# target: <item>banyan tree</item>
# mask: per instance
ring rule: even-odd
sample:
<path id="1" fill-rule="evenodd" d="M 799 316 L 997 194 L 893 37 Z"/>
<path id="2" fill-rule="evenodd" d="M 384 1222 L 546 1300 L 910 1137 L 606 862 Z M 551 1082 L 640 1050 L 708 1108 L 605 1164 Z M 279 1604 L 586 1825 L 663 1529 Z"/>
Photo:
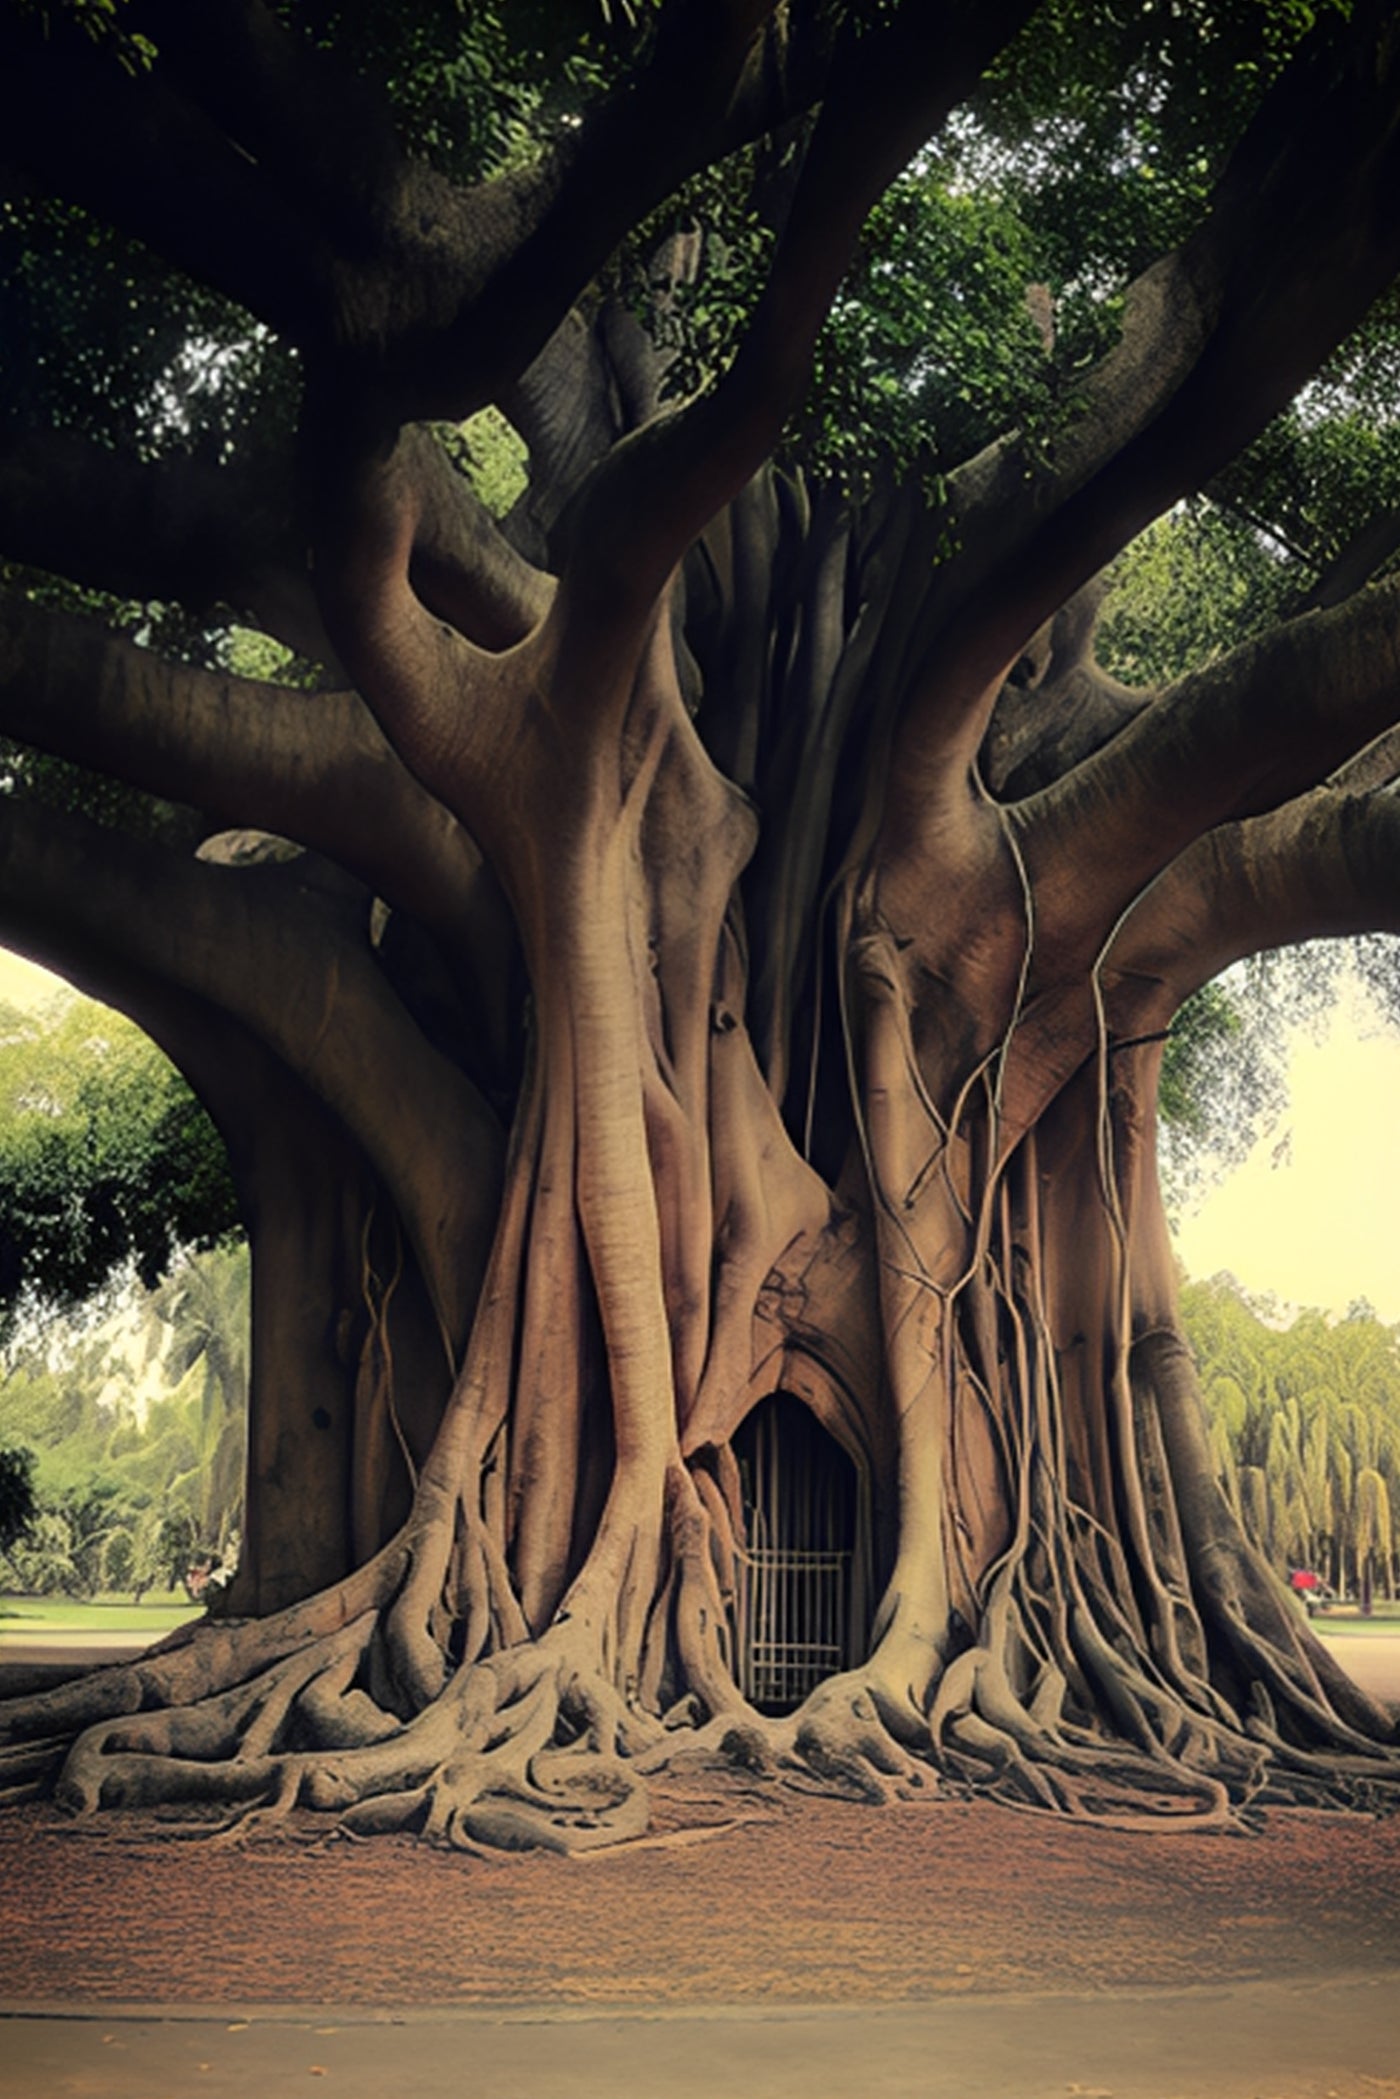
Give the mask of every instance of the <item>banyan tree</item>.
<path id="1" fill-rule="evenodd" d="M 1391 1719 L 1337 1670 L 1245 1536 L 1214 1476 L 1156 1180 L 1157 1076 L 1177 1011 L 1234 958 L 1315 936 L 1400 925 L 1400 581 L 1384 579 L 1400 533 L 1384 484 L 1276 621 L 1165 685 L 1120 684 L 1095 653 L 1103 573 L 1145 528 L 1203 490 L 1241 490 L 1295 396 L 1379 427 L 1400 259 L 1400 30 L 1392 5 L 1128 9 L 1023 0 L 671 0 L 630 10 L 124 0 L 112 7 L 9 4 L 0 26 L 8 328 L 0 454 L 0 727 L 15 754 L 0 811 L 0 934 L 135 1017 L 184 1072 L 221 1133 L 251 1246 L 254 1298 L 245 1557 L 225 1614 L 156 1652 L 5 1709 L 5 1778 L 83 1809 L 170 1804 L 480 1844 L 596 1847 L 645 1829 L 651 1776 L 699 1758 L 875 1797 L 966 1791 L 1127 1824 L 1228 1822 L 1260 1802 L 1376 1800 L 1397 1774 Z M 526 486 L 509 506 L 484 502 L 462 458 L 484 426 L 524 447 Z"/>

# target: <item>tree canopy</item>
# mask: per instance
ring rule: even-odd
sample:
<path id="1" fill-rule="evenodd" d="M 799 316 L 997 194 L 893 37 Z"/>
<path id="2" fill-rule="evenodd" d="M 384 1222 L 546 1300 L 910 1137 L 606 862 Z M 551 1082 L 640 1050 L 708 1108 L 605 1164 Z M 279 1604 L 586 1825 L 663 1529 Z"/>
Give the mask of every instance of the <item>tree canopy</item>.
<path id="1" fill-rule="evenodd" d="M 10 1314 L 21 1301 L 58 1308 L 77 1306 L 93 1296 L 114 1274 L 128 1267 L 153 1288 L 179 1248 L 210 1245 L 236 1227 L 236 1204 L 222 1145 L 185 1083 L 140 1030 L 117 1014 L 69 999 L 36 1014 L 0 1007 L 0 1303 Z"/>
<path id="2" fill-rule="evenodd" d="M 54 1780 L 70 1805 L 181 1803 L 575 1851 L 640 1831 L 650 1775 L 693 1757 L 879 1797 L 967 1787 L 1068 1814 L 1231 1824 L 1269 1800 L 1372 1801 L 1396 1781 L 1392 1724 L 1311 1638 L 1217 1479 L 1165 1231 L 1155 1155 L 1160 1072 L 1230 1033 L 1229 1009 L 1188 1002 L 1231 962 L 1325 936 L 1396 930 L 1400 20 L 1390 4 L 1060 0 L 673 0 L 624 8 L 89 0 L 0 15 L 5 422 L 0 427 L 0 730 L 13 741 L 0 818 L 0 931 L 134 1017 L 188 1077 L 222 1136 L 254 1264 L 246 1555 L 230 1602 L 244 1621 L 4 1716 L 15 1784 Z M 814 1581 L 799 1667 L 775 1678 L 763 1656 L 794 1645 L 772 1570 L 790 1552 Z"/>
<path id="3" fill-rule="evenodd" d="M 1313 1310 L 1284 1325 L 1267 1323 L 1228 1278 L 1189 1284 L 1183 1292 L 1183 1317 L 1199 1358 L 1217 1465 L 1233 1504 L 1282 1574 L 1299 1567 L 1318 1572 L 1338 1597 L 1375 1590 L 1394 1598 L 1400 1486 L 1400 1334 L 1359 1301 L 1342 1321 L 1330 1322 Z"/>
<path id="4" fill-rule="evenodd" d="M 33 1454 L 22 1448 L 0 1447 L 0 1553 L 5 1553 L 30 1530 L 38 1514 L 38 1507 L 33 1484 Z"/>
<path id="5" fill-rule="evenodd" d="M 232 1244 L 202 1255 L 181 1254 L 169 1276 L 152 1292 L 129 1275 L 124 1288 L 111 1287 L 77 1319 L 30 1316 L 10 1331 L 0 1367 L 0 1435 L 22 1462 L 29 1495 L 27 1523 L 0 1543 L 0 1585 L 31 1593 L 76 1594 L 178 1585 L 201 1556 L 211 1562 L 238 1545 L 246 1430 L 248 1267 L 245 1250 Z"/>

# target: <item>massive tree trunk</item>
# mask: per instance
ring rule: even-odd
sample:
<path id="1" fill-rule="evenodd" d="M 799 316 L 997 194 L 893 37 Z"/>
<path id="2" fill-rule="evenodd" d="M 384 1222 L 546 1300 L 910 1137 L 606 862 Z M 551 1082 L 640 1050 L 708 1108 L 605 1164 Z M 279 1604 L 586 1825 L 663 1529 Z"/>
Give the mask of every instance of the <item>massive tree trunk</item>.
<path id="1" fill-rule="evenodd" d="M 944 510 L 884 485 L 860 503 L 765 466 L 866 206 L 1027 12 L 1011 6 L 904 12 L 855 41 L 828 84 L 764 297 L 730 371 L 682 411 L 655 417 L 653 366 L 615 313 L 538 340 L 573 292 L 549 186 L 517 213 L 519 308 L 496 336 L 507 266 L 485 238 L 467 289 L 420 278 L 387 348 L 342 284 L 335 345 L 237 251 L 204 253 L 211 274 L 316 343 L 304 437 L 315 506 L 315 626 L 357 691 L 311 698 L 168 669 L 59 615 L 6 610 L 4 727 L 306 849 L 271 866 L 157 866 L 152 850 L 69 826 L 53 872 L 54 823 L 19 813 L 7 824 L 0 907 L 12 938 L 79 971 L 102 951 L 133 974 L 230 1017 L 277 1073 L 269 1092 L 224 1076 L 208 1025 L 166 1031 L 225 1128 L 256 1250 L 251 1556 L 231 1617 L 140 1661 L 7 1709 L 5 1772 L 83 1809 L 180 1801 L 261 1817 L 312 1808 L 357 1831 L 412 1827 L 451 1842 L 593 1848 L 645 1828 L 647 1774 L 704 1755 L 872 1796 L 964 1789 L 1130 1825 L 1226 1823 L 1268 1800 L 1371 1800 L 1400 1777 L 1389 1718 L 1337 1672 L 1240 1530 L 1211 1471 L 1155 1177 L 1159 1048 L 1179 1003 L 1233 955 L 1314 933 L 1395 923 L 1393 584 L 1320 612 L 1162 693 L 1127 693 L 1094 665 L 1092 577 L 1107 556 L 1260 426 L 1400 262 L 1379 173 L 1319 175 L 1287 84 L 1265 108 L 1199 233 L 1133 288 L 1121 341 L 1087 380 L 1048 460 L 1007 441 L 951 478 Z M 852 1468 L 861 1529 L 841 1665 L 785 1713 L 758 1709 L 740 1665 L 755 1552 L 745 1424 L 775 1394 L 807 1407 Z M 505 392 L 533 452 L 528 560 L 482 515 L 411 414 L 436 412 Z M 732 7 L 697 93 L 737 122 L 764 9 Z M 1337 60 L 1314 127 L 1369 125 L 1393 159 L 1393 113 L 1363 66 Z M 667 187 L 694 143 L 663 135 L 677 52 L 661 40 L 650 175 Z M 1314 210 L 1287 257 L 1257 266 L 1307 166 Z M 605 222 L 625 185 L 603 129 L 595 165 Z M 159 239 L 164 221 L 136 177 L 125 209 Z M 632 388 L 596 386 L 598 360 L 627 356 Z M 1344 271 L 1330 240 L 1340 218 L 1364 226 Z M 296 1505 L 325 1503 L 302 1539 Z"/>

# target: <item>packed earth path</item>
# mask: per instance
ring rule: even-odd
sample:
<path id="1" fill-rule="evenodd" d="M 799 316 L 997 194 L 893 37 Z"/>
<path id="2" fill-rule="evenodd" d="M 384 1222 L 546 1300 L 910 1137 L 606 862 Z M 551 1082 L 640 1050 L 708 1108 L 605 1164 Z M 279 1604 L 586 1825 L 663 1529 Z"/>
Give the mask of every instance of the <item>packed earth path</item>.
<path id="1" fill-rule="evenodd" d="M 647 2088 L 672 2099 L 732 2049 L 749 2097 L 891 2092 L 1075 2099 L 1400 2099 L 1400 1820 L 1277 1810 L 1252 1834 L 1129 1835 L 967 1799 L 871 1809 L 755 1779 L 702 1775 L 658 1795 L 652 1836 L 589 1859 L 452 1854 L 400 1836 L 348 1843 L 295 1823 L 254 1843 L 212 1843 L 198 1823 L 131 1816 L 76 1823 L 41 1801 L 0 1812 L 0 1940 L 5 1956 L 2 2099 L 302 2090 L 313 2070 L 343 2095 L 456 2090 L 434 2081 L 433 2061 L 479 2064 L 473 2099 L 539 2099 L 604 2091 L 637 2020 L 672 2067 Z M 1341 1656 L 1393 1699 L 1400 1641 L 1352 1639 Z M 405 2048 L 423 2059 L 411 2082 L 383 2081 Z"/>
<path id="2" fill-rule="evenodd" d="M 969 1801 L 875 1808 L 708 1782 L 703 1796 L 678 1791 L 657 1802 L 660 1839 L 582 1863 L 539 1855 L 508 1859 L 457 1857 L 398 1836 L 351 1844 L 285 1835 L 224 1849 L 149 1821 L 77 1826 L 41 1805 L 0 1813 L 0 1924 L 8 1998 L 29 2004 L 108 2003 L 640 2008 L 908 2002 L 977 1993 L 1116 1991 L 1328 1975 L 1379 1976 L 1400 1970 L 1400 1822 L 1279 1811 L 1256 1836 L 1126 1836 Z"/>

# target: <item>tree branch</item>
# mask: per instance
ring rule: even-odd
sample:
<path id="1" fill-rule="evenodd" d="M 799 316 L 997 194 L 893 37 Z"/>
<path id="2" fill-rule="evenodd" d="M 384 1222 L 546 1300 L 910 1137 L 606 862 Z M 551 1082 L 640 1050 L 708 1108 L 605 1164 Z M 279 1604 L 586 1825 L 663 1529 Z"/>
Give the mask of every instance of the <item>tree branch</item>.
<path id="1" fill-rule="evenodd" d="M 136 237 L 200 282 L 227 294 L 296 343 L 318 339 L 330 308 L 335 256 L 303 200 L 294 199 L 259 166 L 256 156 L 188 96 L 167 66 L 124 71 L 110 46 L 93 42 L 64 13 L 8 9 L 0 23 L 0 113 L 5 121 L 6 157 L 53 192 Z"/>
<path id="2" fill-rule="evenodd" d="M 1033 983 L 1060 977 L 1091 960 L 1120 912 L 1197 837 L 1230 819 L 1252 815 L 1282 803 L 1355 752 L 1400 716 L 1400 584 L 1399 580 L 1367 590 L 1341 608 L 1286 624 L 1172 686 L 1103 748 L 1013 812 L 1036 905 L 1037 941 Z"/>
<path id="3" fill-rule="evenodd" d="M 505 524 L 511 539 L 544 560 L 556 522 L 597 465 L 619 439 L 656 415 L 660 404 L 660 384 L 667 360 L 635 315 L 619 300 L 608 298 L 589 319 L 574 307 L 529 367 L 503 395 L 500 404 L 528 448 L 530 483 Z"/>
<path id="4" fill-rule="evenodd" d="M 1362 588 L 1384 564 L 1392 560 L 1400 549 L 1400 509 L 1390 508 L 1377 513 L 1357 532 L 1318 578 L 1298 609 L 1303 611 L 1333 607 Z"/>
<path id="5" fill-rule="evenodd" d="M 1033 0 L 1001 0 L 975 7 L 962 0 L 905 8 L 884 27 L 849 33 L 838 55 L 765 288 L 731 365 L 715 385 L 674 415 L 659 419 L 617 446 L 584 493 L 555 616 L 573 626 L 585 606 L 589 622 L 613 631 L 618 621 L 640 630 L 686 548 L 718 510 L 733 499 L 769 453 L 807 378 L 813 345 L 870 207 L 899 170 L 961 100 L 1031 11 Z"/>
<path id="6" fill-rule="evenodd" d="M 139 0 L 139 18 L 159 57 L 192 102 L 204 110 L 287 193 L 305 196 L 343 254 L 362 250 L 383 234 L 385 198 L 393 196 L 404 178 L 404 156 L 386 105 L 377 89 L 340 62 L 335 51 L 310 46 L 287 29 L 262 0 L 204 0 L 194 9 L 184 0 Z"/>
<path id="7" fill-rule="evenodd" d="M 665 10 L 640 71 L 529 167 L 465 189 L 401 153 L 383 104 L 324 54 L 299 47 L 256 0 L 221 0 L 194 18 L 171 0 L 149 0 L 157 58 L 150 70 L 129 74 L 68 24 L 23 16 L 0 28 L 0 96 L 11 157 L 56 193 L 84 205 L 241 304 L 376 398 L 397 423 L 434 415 L 461 417 L 497 395 L 528 366 L 621 236 L 690 173 L 791 114 L 819 92 L 828 36 L 764 26 L 776 0 L 678 0 Z"/>
<path id="8" fill-rule="evenodd" d="M 180 603 L 198 614 L 225 604 L 310 659 L 331 665 L 334 656 L 310 587 L 306 529 L 299 521 L 289 475 L 263 460 L 254 467 L 220 467 L 198 455 L 174 454 L 153 462 L 118 452 L 63 430 L 24 431 L 0 423 L 0 551 L 15 561 L 118 596 Z"/>
<path id="9" fill-rule="evenodd" d="M 1192 843 L 1124 916 L 1094 973 L 1061 979 L 1032 994 L 1019 1016 L 1002 1064 L 997 1155 L 1006 1157 L 1066 1084 L 1097 1053 L 1161 1038 L 1188 997 L 1233 962 L 1263 949 L 1312 939 L 1400 928 L 1400 791 L 1393 786 L 1359 792 L 1329 784 L 1264 815 L 1219 827 Z M 1400 763 L 1400 737 L 1387 738 L 1393 758 Z"/>
<path id="10" fill-rule="evenodd" d="M 21 947 L 81 944 L 89 953 L 108 953 L 217 1007 L 246 1027 L 331 1109 L 361 1146 L 395 1202 L 453 1344 L 464 1337 L 477 1278 L 462 1272 L 460 1247 L 486 1249 L 492 1225 L 503 1152 L 501 1129 L 469 1081 L 430 1047 L 389 988 L 359 927 L 283 868 L 227 869 L 178 859 L 159 848 L 12 798 L 0 802 L 0 920 Z"/>
<path id="11" fill-rule="evenodd" d="M 1220 180 L 1207 219 L 1181 248 L 1152 266 L 1128 291 L 1119 343 L 1087 377 L 1045 464 L 1033 467 L 1018 436 L 1005 440 L 951 477 L 952 524 L 963 549 L 930 595 L 890 773 L 887 828 L 893 848 L 918 844 L 921 809 L 940 780 L 972 763 L 1008 667 L 1045 619 L 1171 501 L 1202 485 L 1282 408 L 1400 270 L 1400 221 L 1392 206 L 1400 176 L 1400 29 L 1386 0 L 1363 0 L 1346 18 L 1330 9 L 1263 102 Z"/>
<path id="12" fill-rule="evenodd" d="M 1103 577 L 1094 579 L 1049 620 L 1026 649 L 1002 686 L 977 763 L 986 786 L 1001 801 L 1020 800 L 1051 784 L 1108 742 L 1158 697 L 1154 691 L 1126 686 L 1103 670 L 1095 660 L 1093 643 L 1099 609 L 1107 587 Z"/>
<path id="13" fill-rule="evenodd" d="M 515 619 L 494 637 L 515 645 L 493 649 L 468 638 L 484 607 L 470 569 L 443 553 L 416 572 L 425 590 L 439 592 L 439 604 L 430 607 L 415 587 L 414 548 L 421 529 L 431 531 L 433 489 L 423 478 L 416 432 L 406 431 L 388 444 L 343 433 L 339 450 L 325 444 L 317 575 L 320 601 L 338 649 L 358 686 L 373 698 L 375 713 L 400 758 L 418 780 L 461 819 L 489 852 L 493 819 L 502 813 L 500 773 L 520 735 L 529 695 L 542 688 L 542 618 L 522 634 Z M 554 597 L 552 581 L 530 570 L 538 582 L 538 602 L 547 609 Z M 492 625 L 500 611 L 488 589 L 484 608 Z M 458 626 L 437 616 L 439 609 L 455 616 Z"/>
<path id="14" fill-rule="evenodd" d="M 389 361 L 392 396 L 402 414 L 460 415 L 501 393 L 527 369 L 618 241 L 686 177 L 789 115 L 789 96 L 815 91 L 820 65 L 764 64 L 764 53 L 783 48 L 764 27 L 776 0 L 676 0 L 662 14 L 648 59 L 628 83 L 594 110 L 575 133 L 526 174 L 484 185 L 472 198 L 481 226 L 470 280 L 459 285 L 453 313 L 433 335 L 400 341 Z"/>
<path id="15" fill-rule="evenodd" d="M 251 825 L 283 834 L 328 855 L 440 933 L 456 936 L 479 859 L 475 848 L 447 811 L 428 797 L 390 749 L 357 694 L 310 694 L 181 666 L 112 636 L 96 623 L 44 610 L 12 594 L 0 593 L 0 728 L 23 743 L 101 770 L 149 792 L 193 804 L 225 825 Z"/>
<path id="16" fill-rule="evenodd" d="M 1109 1025 L 1117 1037 L 1165 1027 L 1188 996 L 1237 960 L 1265 949 L 1314 939 L 1400 929 L 1400 788 L 1393 785 L 1358 793 L 1339 786 L 1322 787 L 1267 815 L 1220 827 L 1184 853 L 1124 923 L 1106 959 L 1103 972 Z"/>
<path id="17" fill-rule="evenodd" d="M 511 545 L 468 483 L 425 429 L 411 426 L 401 434 L 397 459 L 413 483 L 415 514 L 409 581 L 422 602 L 481 649 L 500 651 L 513 647 L 539 624 L 554 597 L 554 579 L 530 563 Z"/>

